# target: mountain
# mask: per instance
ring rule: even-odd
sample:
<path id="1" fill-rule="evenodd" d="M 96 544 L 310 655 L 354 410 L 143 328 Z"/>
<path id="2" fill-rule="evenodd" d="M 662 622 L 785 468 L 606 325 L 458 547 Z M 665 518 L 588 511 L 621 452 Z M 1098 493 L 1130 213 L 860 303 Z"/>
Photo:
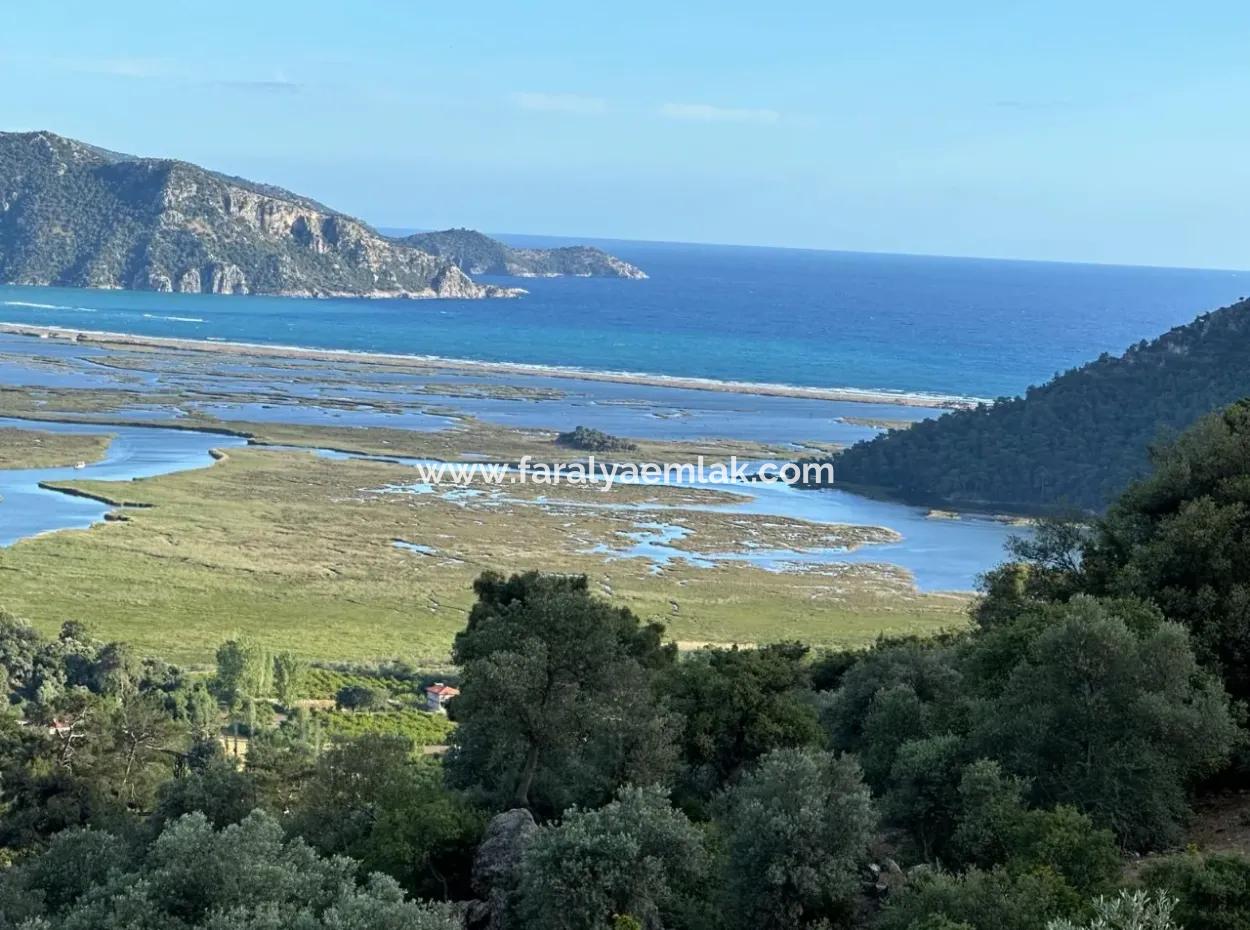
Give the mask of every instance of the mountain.
<path id="1" fill-rule="evenodd" d="M 383 236 L 364 223 L 290 191 L 213 172 L 182 161 L 126 156 L 46 132 L 0 133 L 0 283 L 212 293 L 251 293 L 302 296 L 437 297 L 473 298 L 516 295 L 520 291 L 476 284 L 452 262 Z"/>
<path id="2" fill-rule="evenodd" d="M 1204 415 L 1250 394 L 1250 300 L 1203 315 L 1150 342 L 1142 341 L 1117 358 L 1107 355 L 1028 390 L 1025 395 L 955 412 L 850 447 L 834 457 L 835 483 L 930 506 L 1033 512 L 1067 509 L 1101 510 L 1131 481 L 1147 473 L 1151 445 L 1172 438 Z"/>
<path id="3" fill-rule="evenodd" d="M 411 235 L 397 241 L 447 259 L 469 274 L 509 275 L 527 277 L 582 276 L 646 279 L 647 275 L 640 269 L 595 247 L 579 246 L 544 249 L 515 248 L 475 231 L 467 229 L 451 229 Z"/>

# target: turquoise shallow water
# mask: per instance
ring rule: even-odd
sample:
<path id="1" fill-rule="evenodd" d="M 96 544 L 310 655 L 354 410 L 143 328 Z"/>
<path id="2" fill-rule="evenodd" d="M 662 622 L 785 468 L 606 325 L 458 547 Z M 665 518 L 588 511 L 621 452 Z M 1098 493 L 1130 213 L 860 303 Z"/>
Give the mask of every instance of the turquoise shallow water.
<path id="1" fill-rule="evenodd" d="M 801 385 L 945 392 L 981 396 L 1008 395 L 1106 351 L 1115 352 L 1237 298 L 1247 289 L 1250 273 L 1100 266 L 647 243 L 605 243 L 611 250 L 647 270 L 649 281 L 586 279 L 505 280 L 531 289 L 529 296 L 508 301 L 311 300 L 0 287 L 0 320 L 154 335 L 388 352 Z"/>
<path id="2" fill-rule="evenodd" d="M 63 423 L 33 423 L 21 419 L 0 418 L 0 428 L 34 428 L 44 431 L 84 434 L 111 434 L 113 438 L 104 458 L 80 468 L 68 467 L 40 469 L 0 469 L 0 547 L 7 546 L 27 537 L 62 529 L 87 527 L 101 520 L 112 507 L 97 501 L 41 489 L 40 482 L 80 480 L 126 481 L 208 466 L 214 462 L 209 450 L 242 446 L 246 441 L 238 437 L 184 430 Z"/>

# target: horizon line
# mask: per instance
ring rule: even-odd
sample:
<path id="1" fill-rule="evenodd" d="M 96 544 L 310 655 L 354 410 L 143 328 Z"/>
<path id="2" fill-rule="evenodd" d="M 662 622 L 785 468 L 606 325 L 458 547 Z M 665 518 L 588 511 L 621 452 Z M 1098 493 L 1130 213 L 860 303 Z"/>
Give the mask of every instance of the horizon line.
<path id="1" fill-rule="evenodd" d="M 1200 271 L 1239 274 L 1250 273 L 1250 267 L 1234 268 L 1205 265 L 1176 265 L 1139 262 L 958 254 L 939 252 L 920 252 L 751 243 L 717 242 L 675 239 L 654 239 L 588 234 L 569 234 L 504 231 L 489 231 L 482 234 L 501 240 L 505 237 L 520 237 L 565 240 L 571 243 L 598 242 L 611 242 L 674 246 L 698 246 L 733 249 L 755 249 L 833 254 L 1034 264 L 1073 265 L 1108 268 L 1151 269 L 1178 271 Z M 379 223 L 372 226 L 385 235 L 389 231 L 406 234 L 437 232 L 453 229 L 465 229 L 478 232 L 483 231 L 471 226 L 463 225 L 440 228 Z"/>

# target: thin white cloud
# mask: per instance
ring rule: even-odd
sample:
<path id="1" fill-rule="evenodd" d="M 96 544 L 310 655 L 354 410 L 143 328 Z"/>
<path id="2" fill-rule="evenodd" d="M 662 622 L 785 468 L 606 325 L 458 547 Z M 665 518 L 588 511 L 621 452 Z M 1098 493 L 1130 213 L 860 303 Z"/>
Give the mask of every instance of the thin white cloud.
<path id="1" fill-rule="evenodd" d="M 248 92 L 271 93 L 300 93 L 304 88 L 304 84 L 288 79 L 284 72 L 276 71 L 270 79 L 246 78 L 240 79 L 236 78 L 220 80 L 211 82 L 216 86 Z"/>
<path id="2" fill-rule="evenodd" d="M 167 76 L 170 72 L 167 62 L 155 59 L 133 58 L 52 59 L 53 66 L 66 70 L 84 74 L 137 78 L 157 78 Z"/>
<path id="3" fill-rule="evenodd" d="M 511 95 L 515 105 L 525 110 L 547 112 L 555 112 L 582 115 L 595 115 L 605 113 L 609 107 L 606 99 L 572 94 L 559 94 L 528 92 L 519 92 Z"/>
<path id="4" fill-rule="evenodd" d="M 267 93 L 296 93 L 305 89 L 305 84 L 289 79 L 283 70 L 276 70 L 269 76 L 248 74 L 215 76 L 205 74 L 205 69 L 178 60 L 134 57 L 58 57 L 48 58 L 0 53 L 0 62 L 30 68 L 80 75 L 166 82 L 173 81 L 209 87 Z"/>
<path id="5" fill-rule="evenodd" d="M 688 121 L 709 122 L 762 123 L 777 123 L 781 118 L 781 113 L 770 109 L 732 108 L 701 104 L 675 103 L 664 103 L 659 110 L 661 115 L 668 118 Z"/>

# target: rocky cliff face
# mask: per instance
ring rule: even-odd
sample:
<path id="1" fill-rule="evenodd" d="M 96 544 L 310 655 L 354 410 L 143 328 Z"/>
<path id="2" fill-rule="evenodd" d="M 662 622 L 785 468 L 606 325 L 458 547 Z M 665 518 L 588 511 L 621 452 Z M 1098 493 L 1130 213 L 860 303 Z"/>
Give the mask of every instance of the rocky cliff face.
<path id="1" fill-rule="evenodd" d="M 514 248 L 473 230 L 451 229 L 437 232 L 415 234 L 396 241 L 450 260 L 467 273 L 532 277 L 576 276 L 644 279 L 648 276 L 639 268 L 597 248 L 586 246 L 576 246 L 548 249 Z"/>
<path id="2" fill-rule="evenodd" d="M 476 298 L 513 295 L 523 292 L 474 283 L 455 263 L 381 235 L 362 222 L 291 192 L 215 173 L 184 162 L 123 156 L 48 133 L 0 133 L 0 282 L 225 294 L 272 294 L 297 296 L 434 297 Z"/>

